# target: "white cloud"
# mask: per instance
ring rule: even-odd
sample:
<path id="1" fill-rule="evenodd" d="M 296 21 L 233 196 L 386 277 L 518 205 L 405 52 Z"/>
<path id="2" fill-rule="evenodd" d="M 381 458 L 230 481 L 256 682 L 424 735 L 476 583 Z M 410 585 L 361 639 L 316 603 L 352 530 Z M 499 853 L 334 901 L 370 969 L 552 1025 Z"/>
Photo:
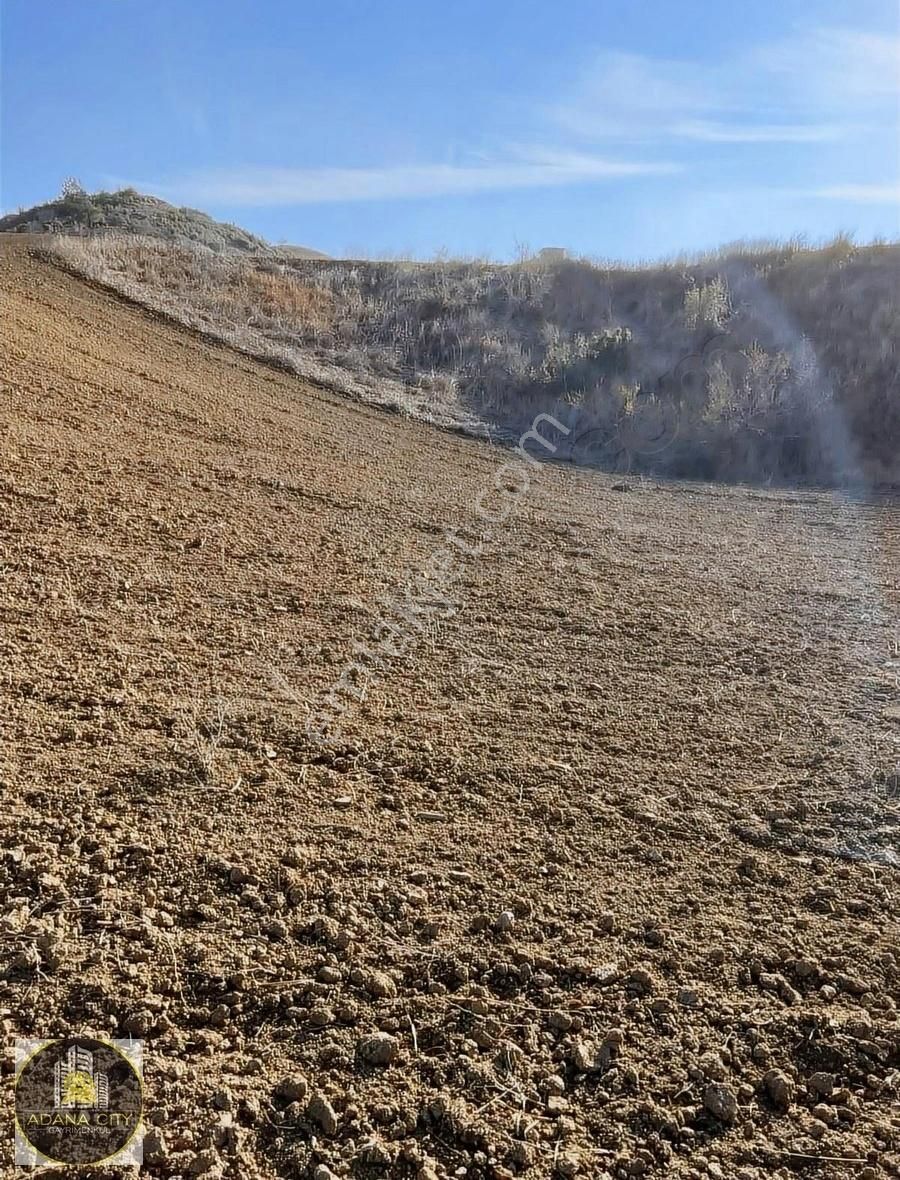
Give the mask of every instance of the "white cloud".
<path id="1" fill-rule="evenodd" d="M 882 105 L 886 99 L 895 105 L 900 95 L 900 36 L 874 33 L 846 27 L 820 28 L 753 50 L 747 64 L 766 81 L 777 83 L 796 105 L 846 112 L 848 106 L 860 110 Z"/>
<path id="2" fill-rule="evenodd" d="M 814 143 L 837 139 L 842 135 L 842 126 L 835 124 L 759 124 L 705 120 L 698 120 L 675 124 L 671 127 L 673 134 L 685 138 L 710 143 Z"/>
<path id="3" fill-rule="evenodd" d="M 355 201 L 437 197 L 490 191 L 551 187 L 671 173 L 678 167 L 664 162 L 635 162 L 608 160 L 586 154 L 567 152 L 539 152 L 531 149 L 510 160 L 469 165 L 404 165 L 374 168 L 251 168 L 196 173 L 162 184 L 145 183 L 137 187 L 180 202 L 213 203 L 255 207 Z"/>
<path id="4" fill-rule="evenodd" d="M 570 90 L 549 107 L 521 106 L 525 124 L 542 123 L 551 148 L 505 145 L 500 156 L 477 157 L 473 152 L 457 163 L 396 164 L 372 167 L 253 167 L 193 172 L 161 183 L 137 185 L 179 203 L 263 207 L 354 201 L 417 199 L 499 191 L 550 188 L 672 174 L 701 160 L 719 159 L 716 147 L 784 144 L 802 146 L 869 137 L 867 151 L 881 153 L 884 136 L 897 128 L 900 38 L 845 28 L 812 28 L 771 43 L 743 50 L 722 61 L 656 59 L 640 54 L 606 50 L 597 53 Z M 894 187 L 852 183 L 808 191 L 803 195 L 873 203 L 895 199 Z M 599 144 L 610 148 L 640 143 L 632 159 L 609 158 Z M 673 163 L 663 158 L 671 153 L 685 164 Z"/>
<path id="5" fill-rule="evenodd" d="M 812 143 L 839 138 L 863 120 L 896 120 L 900 85 L 900 38 L 857 30 L 818 28 L 746 51 L 719 62 L 658 59 L 602 50 L 594 58 L 571 93 L 546 111 L 556 124 L 588 141 L 619 139 L 633 141 L 690 140 L 712 143 Z"/>
<path id="6" fill-rule="evenodd" d="M 566 130 L 588 139 L 618 138 L 641 138 L 659 133 L 661 118 L 700 116 L 714 104 L 714 94 L 709 87 L 709 79 L 703 78 L 687 63 L 651 58 L 637 54 L 603 51 L 595 59 L 572 94 L 549 109 L 550 116 Z"/>
<path id="7" fill-rule="evenodd" d="M 810 195 L 821 198 L 868 204 L 893 204 L 900 211 L 900 181 L 892 184 L 857 184 L 853 183 L 828 186 L 813 190 Z"/>

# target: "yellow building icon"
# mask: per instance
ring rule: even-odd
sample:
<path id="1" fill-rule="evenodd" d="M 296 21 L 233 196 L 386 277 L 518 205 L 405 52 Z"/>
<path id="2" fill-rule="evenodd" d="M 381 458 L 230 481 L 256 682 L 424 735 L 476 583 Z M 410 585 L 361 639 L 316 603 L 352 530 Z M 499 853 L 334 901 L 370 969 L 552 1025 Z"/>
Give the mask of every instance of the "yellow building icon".
<path id="1" fill-rule="evenodd" d="M 82 1105 L 94 1107 L 97 1103 L 97 1091 L 92 1077 L 87 1073 L 80 1071 L 74 1071 L 66 1077 L 63 1085 L 62 1106 Z"/>

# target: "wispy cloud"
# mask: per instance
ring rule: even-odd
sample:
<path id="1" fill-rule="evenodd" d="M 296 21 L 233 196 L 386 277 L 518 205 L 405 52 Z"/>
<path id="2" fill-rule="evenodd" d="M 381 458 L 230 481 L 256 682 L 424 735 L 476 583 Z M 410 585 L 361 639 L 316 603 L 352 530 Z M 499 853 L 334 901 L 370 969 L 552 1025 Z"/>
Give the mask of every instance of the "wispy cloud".
<path id="1" fill-rule="evenodd" d="M 819 198 L 868 204 L 891 204 L 900 210 L 900 181 L 888 184 L 843 184 L 824 187 L 812 190 L 809 195 Z"/>
<path id="2" fill-rule="evenodd" d="M 863 119 L 895 119 L 900 71 L 900 37 L 843 29 L 818 28 L 742 52 L 721 62 L 660 59 L 604 50 L 595 55 L 570 93 L 548 108 L 548 115 L 557 125 L 587 141 L 695 141 L 726 144 L 814 143 L 841 138 Z"/>
<path id="3" fill-rule="evenodd" d="M 403 165 L 374 168 L 248 168 L 195 173 L 160 184 L 145 182 L 140 187 L 167 198 L 189 203 L 263 207 L 350 201 L 388 200 L 450 196 L 492 191 L 552 187 L 667 174 L 679 169 L 672 163 L 611 160 L 576 152 L 518 152 L 518 158 L 467 165 Z"/>
<path id="4" fill-rule="evenodd" d="M 756 143 L 816 143 L 839 139 L 844 130 L 839 124 L 754 124 L 705 120 L 698 120 L 674 124 L 671 131 L 674 135 L 688 139 L 709 143 L 751 144 Z"/>
<path id="5" fill-rule="evenodd" d="M 636 140 L 661 137 L 673 122 L 702 117 L 716 107 L 715 90 L 707 79 L 689 63 L 653 58 L 638 54 L 604 50 L 596 55 L 571 92 L 547 108 L 550 118 L 564 131 L 587 140 L 620 139 Z"/>
<path id="6" fill-rule="evenodd" d="M 850 27 L 817 27 L 808 31 L 753 50 L 746 58 L 746 65 L 756 73 L 763 85 L 774 85 L 793 104 L 819 110 L 847 112 L 848 108 L 858 112 L 882 106 L 886 102 L 896 110 L 900 72 L 900 35 L 877 33 Z"/>
<path id="7" fill-rule="evenodd" d="M 800 160 L 804 146 L 832 142 L 870 139 L 869 156 L 897 133 L 897 80 L 900 69 L 900 37 L 844 28 L 811 28 L 780 40 L 742 50 L 725 60 L 675 60 L 610 50 L 597 51 L 575 78 L 570 91 L 548 106 L 519 104 L 520 124 L 547 146 L 523 148 L 505 141 L 493 156 L 469 155 L 454 163 L 401 162 L 367 167 L 243 167 L 192 172 L 154 183 L 131 181 L 141 188 L 177 202 L 206 206 L 263 207 L 449 197 L 495 191 L 558 188 L 668 175 L 721 160 L 729 144 L 763 155 L 767 145 L 795 145 Z M 872 204 L 896 199 L 894 185 L 846 183 L 806 191 L 803 195 Z"/>

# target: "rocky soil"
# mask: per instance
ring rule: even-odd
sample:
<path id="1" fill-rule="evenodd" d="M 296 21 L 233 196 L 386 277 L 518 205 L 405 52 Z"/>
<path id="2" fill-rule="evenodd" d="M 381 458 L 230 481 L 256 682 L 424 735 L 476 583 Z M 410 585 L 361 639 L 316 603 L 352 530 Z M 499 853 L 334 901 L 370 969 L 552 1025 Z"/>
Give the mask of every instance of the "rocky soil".
<path id="1" fill-rule="evenodd" d="M 900 696 L 900 514 L 894 504 L 795 492 L 619 481 L 564 465 L 543 465 L 506 523 L 487 529 L 475 506 L 508 456 L 501 451 L 339 398 L 171 326 L 31 257 L 25 236 L 0 242 L 2 331 L 0 515 L 0 1015 L 6 1040 L 88 1031 L 145 1040 L 147 1176 L 260 1179 L 352 1177 L 555 1177 L 872 1178 L 900 1175 L 900 948 L 897 935 Z M 348 711 L 340 744 L 324 748 L 306 735 L 306 718 L 392 602 L 451 532 L 481 549 L 455 566 L 450 609 L 433 614 Z M 0 1174 L 12 1175 L 12 1054 L 2 1090 Z"/>

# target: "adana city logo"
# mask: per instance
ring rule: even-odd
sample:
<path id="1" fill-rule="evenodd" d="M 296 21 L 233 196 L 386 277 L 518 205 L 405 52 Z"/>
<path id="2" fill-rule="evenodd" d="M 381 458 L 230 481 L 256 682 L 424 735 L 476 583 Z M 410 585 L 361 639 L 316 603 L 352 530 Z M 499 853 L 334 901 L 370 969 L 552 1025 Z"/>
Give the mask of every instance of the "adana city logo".
<path id="1" fill-rule="evenodd" d="M 143 1102 L 140 1043 L 132 1041 L 105 1041 L 89 1037 L 72 1037 L 52 1042 L 18 1042 L 15 1085 L 16 1163 L 25 1167 L 44 1163 L 88 1166 L 104 1163 L 126 1164 L 141 1163 L 140 1131 Z"/>

